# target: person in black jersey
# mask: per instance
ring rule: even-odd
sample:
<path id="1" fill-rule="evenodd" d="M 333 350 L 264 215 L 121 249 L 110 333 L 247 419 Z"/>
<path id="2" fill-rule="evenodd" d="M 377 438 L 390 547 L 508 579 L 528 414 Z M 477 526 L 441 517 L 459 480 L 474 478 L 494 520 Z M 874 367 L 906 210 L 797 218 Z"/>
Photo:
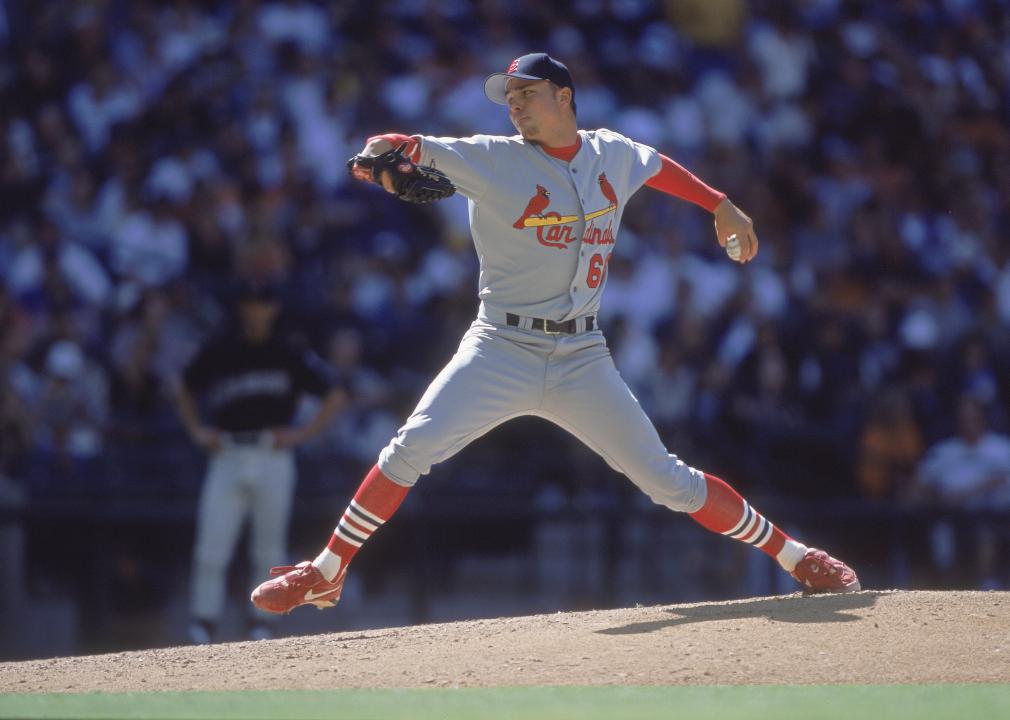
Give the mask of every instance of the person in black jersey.
<path id="1" fill-rule="evenodd" d="M 180 416 L 192 440 L 211 455 L 199 500 L 192 575 L 190 639 L 197 644 L 210 642 L 224 609 L 227 571 L 246 518 L 251 519 L 250 556 L 254 578 L 286 560 L 287 530 L 296 476 L 293 448 L 320 432 L 345 402 L 346 394 L 319 357 L 274 332 L 281 305 L 276 286 L 247 284 L 240 290 L 237 309 L 238 327 L 215 338 L 203 346 L 185 369 L 177 396 Z M 323 398 L 314 416 L 304 425 L 292 426 L 299 398 L 306 393 Z M 257 613 L 252 619 L 250 637 L 263 638 L 273 635 L 267 617 Z"/>

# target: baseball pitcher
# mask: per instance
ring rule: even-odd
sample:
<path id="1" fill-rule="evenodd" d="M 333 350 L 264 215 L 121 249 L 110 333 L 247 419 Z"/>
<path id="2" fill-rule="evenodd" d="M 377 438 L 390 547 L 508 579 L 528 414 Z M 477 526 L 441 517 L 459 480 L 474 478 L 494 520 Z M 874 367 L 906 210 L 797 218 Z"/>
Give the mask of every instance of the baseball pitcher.
<path id="1" fill-rule="evenodd" d="M 544 53 L 531 53 L 515 59 L 505 73 L 492 74 L 484 83 L 487 98 L 506 107 L 517 135 L 452 138 L 388 134 L 370 138 L 361 154 L 348 163 L 355 178 L 376 183 L 407 201 L 428 202 L 457 190 L 468 199 L 471 232 L 480 262 L 478 314 L 448 365 L 436 376 L 405 423 L 381 453 L 337 525 L 331 539 L 315 560 L 272 570 L 273 577 L 253 591 L 252 603 L 264 610 L 283 614 L 304 603 L 327 608 L 338 601 L 350 560 L 376 530 L 389 520 L 419 477 L 501 423 L 521 415 L 538 415 L 571 432 L 660 504 L 689 516 L 706 528 L 751 545 L 773 557 L 810 592 L 847 592 L 861 589 L 855 573 L 841 561 L 792 539 L 744 500 L 725 481 L 687 465 L 668 449 L 617 371 L 596 318 L 627 200 L 643 186 L 695 203 L 713 214 L 717 240 L 734 262 L 747 263 L 755 257 L 759 246 L 751 220 L 728 199 L 658 151 L 610 130 L 578 130 L 575 88 L 567 66 Z"/>

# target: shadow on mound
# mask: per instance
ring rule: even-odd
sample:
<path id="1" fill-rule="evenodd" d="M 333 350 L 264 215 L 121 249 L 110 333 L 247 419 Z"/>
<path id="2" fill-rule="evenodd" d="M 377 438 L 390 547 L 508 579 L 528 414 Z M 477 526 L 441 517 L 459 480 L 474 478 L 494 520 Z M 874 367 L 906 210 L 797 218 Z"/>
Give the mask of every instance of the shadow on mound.
<path id="1" fill-rule="evenodd" d="M 648 633 L 666 628 L 701 622 L 762 617 L 778 622 L 800 623 L 850 622 L 860 620 L 860 616 L 845 612 L 874 606 L 877 598 L 886 593 L 874 591 L 865 591 L 857 593 L 835 595 L 807 596 L 797 595 L 778 598 L 769 598 L 725 604 L 717 604 L 672 608 L 664 611 L 676 616 L 668 620 L 632 623 L 627 625 L 595 631 L 600 634 L 614 635 Z"/>

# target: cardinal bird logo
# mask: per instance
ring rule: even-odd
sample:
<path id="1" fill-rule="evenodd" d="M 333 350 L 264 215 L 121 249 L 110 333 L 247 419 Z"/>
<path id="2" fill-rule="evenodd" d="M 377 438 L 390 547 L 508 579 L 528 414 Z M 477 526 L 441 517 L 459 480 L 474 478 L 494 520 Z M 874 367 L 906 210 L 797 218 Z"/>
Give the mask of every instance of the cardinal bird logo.
<path id="1" fill-rule="evenodd" d="M 616 207 L 618 204 L 616 193 L 606 177 L 605 173 L 601 173 L 598 178 L 598 180 L 602 194 L 605 196 L 612 206 Z"/>
<path id="2" fill-rule="evenodd" d="M 542 186 L 538 184 L 536 185 L 537 193 L 529 201 L 525 209 L 522 214 L 513 225 L 514 228 L 521 229 L 525 227 L 525 221 L 529 218 L 536 216 L 537 217 L 544 218 L 543 212 L 548 206 L 550 202 L 550 192 Z"/>

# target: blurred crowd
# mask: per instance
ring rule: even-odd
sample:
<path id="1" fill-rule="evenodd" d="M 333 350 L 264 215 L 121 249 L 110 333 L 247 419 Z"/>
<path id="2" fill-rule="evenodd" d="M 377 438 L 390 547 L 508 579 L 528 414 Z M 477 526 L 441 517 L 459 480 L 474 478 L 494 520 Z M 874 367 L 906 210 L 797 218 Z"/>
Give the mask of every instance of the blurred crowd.
<path id="1" fill-rule="evenodd" d="M 483 97 L 482 80 L 528 50 L 546 50 L 569 64 L 575 80 L 580 127 L 609 127 L 660 149 L 724 192 L 754 218 L 762 245 L 758 260 L 742 268 L 724 258 L 704 211 L 643 188 L 631 202 L 610 272 L 601 321 L 619 368 L 673 451 L 697 465 L 725 473 L 744 489 L 809 497 L 863 497 L 875 502 L 938 501 L 961 507 L 1010 507 L 1010 123 L 1010 5 L 1004 0 L 761 0 L 575 0 L 565 4 L 526 0 L 272 1 L 2 0 L 0 18 L 0 474 L 27 483 L 91 476 L 112 457 L 160 458 L 185 440 L 171 403 L 173 383 L 197 345 L 231 318 L 230 290 L 238 279 L 283 282 L 286 330 L 303 336 L 342 374 L 353 399 L 325 436 L 304 451 L 369 465 L 453 349 L 476 309 L 476 263 L 462 198 L 418 209 L 348 179 L 344 163 L 372 133 L 391 131 L 445 135 L 512 132 L 504 112 Z"/>

